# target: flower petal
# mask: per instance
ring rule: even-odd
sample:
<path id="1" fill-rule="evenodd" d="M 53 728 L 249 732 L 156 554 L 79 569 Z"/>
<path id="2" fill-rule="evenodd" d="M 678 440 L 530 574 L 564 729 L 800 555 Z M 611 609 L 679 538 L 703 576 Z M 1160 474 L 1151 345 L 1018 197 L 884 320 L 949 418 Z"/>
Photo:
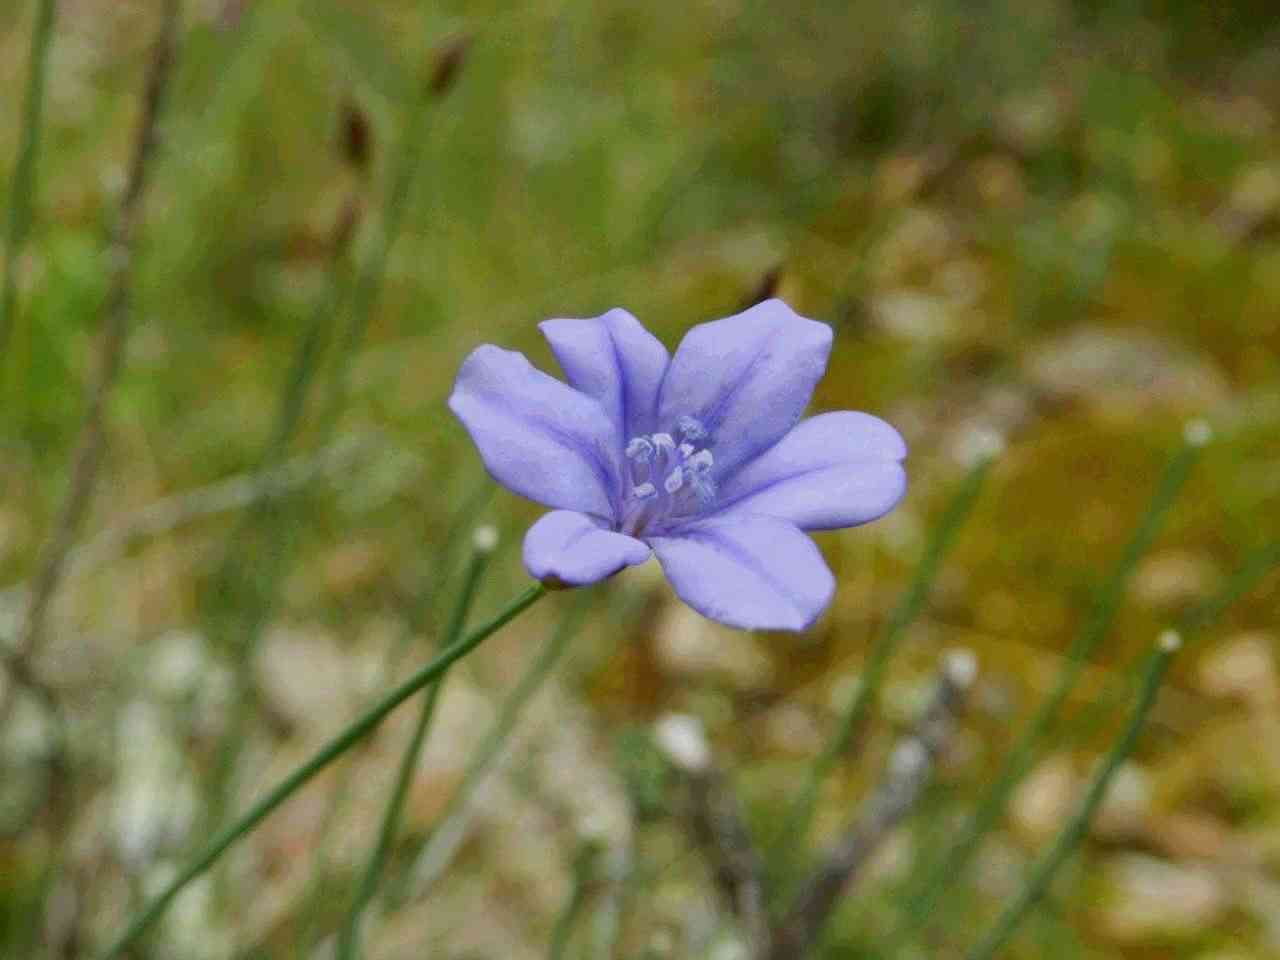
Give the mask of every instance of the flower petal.
<path id="1" fill-rule="evenodd" d="M 829 326 L 799 316 L 780 300 L 771 299 L 733 316 L 694 327 L 682 340 L 669 366 L 659 397 L 659 421 L 667 425 L 683 414 L 697 418 L 710 433 L 718 478 L 728 477 L 733 469 L 768 448 L 796 424 L 826 366 L 833 337 Z"/>
<path id="2" fill-rule="evenodd" d="M 488 472 L 504 487 L 544 505 L 613 517 L 620 441 L 599 403 L 533 367 L 523 355 L 486 344 L 474 350 L 462 364 L 449 401 L 450 409 L 459 417 L 478 449 Z"/>
<path id="3" fill-rule="evenodd" d="M 900 462 L 906 455 L 906 445 L 894 427 L 869 414 L 847 411 L 822 414 L 805 420 L 764 453 L 741 468 L 723 483 L 717 499 L 717 511 L 761 514 L 784 519 L 805 530 L 834 529 L 867 523 L 891 511 L 906 491 L 906 476 Z"/>
<path id="4" fill-rule="evenodd" d="M 637 539 L 603 528 L 591 518 L 571 511 L 557 510 L 544 515 L 527 532 L 523 547 L 524 566 L 531 576 L 540 581 L 551 578 L 564 584 L 575 586 L 593 583 L 611 575 L 626 566 L 642 563 L 651 555 L 650 547 Z"/>
<path id="5" fill-rule="evenodd" d="M 654 432 L 658 391 L 669 362 L 668 351 L 633 315 L 622 309 L 614 309 L 598 317 L 586 319 L 554 319 L 543 322 L 540 327 L 571 386 L 597 400 L 609 415 L 624 442 L 633 437 Z"/>
<path id="6" fill-rule="evenodd" d="M 770 517 L 740 515 L 729 518 L 718 517 L 692 524 L 669 536 L 650 538 L 650 542 L 678 596 L 701 614 L 726 625 L 746 629 L 802 630 L 810 626 L 830 601 L 834 591 L 834 579 L 815 543 L 790 523 Z"/>

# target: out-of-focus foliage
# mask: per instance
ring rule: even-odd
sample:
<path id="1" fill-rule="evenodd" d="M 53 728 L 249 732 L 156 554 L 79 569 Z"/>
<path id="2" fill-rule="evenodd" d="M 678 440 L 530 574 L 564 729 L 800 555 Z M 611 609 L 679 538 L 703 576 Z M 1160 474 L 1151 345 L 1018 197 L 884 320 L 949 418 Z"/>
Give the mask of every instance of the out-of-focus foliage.
<path id="1" fill-rule="evenodd" d="M 459 360 L 482 340 L 521 350 L 551 368 L 534 323 L 624 305 L 673 345 L 690 324 L 731 312 L 776 269 L 783 298 L 836 327 L 835 353 L 815 406 L 872 410 L 901 428 L 911 445 L 911 494 L 887 521 L 820 539 L 840 582 L 834 607 L 810 636 L 748 636 L 705 625 L 642 570 L 604 586 L 557 679 L 536 700 L 505 765 L 479 794 L 469 831 L 442 880 L 371 923 L 367 956 L 540 956 L 571 881 L 579 834 L 590 832 L 635 873 L 619 899 L 605 875 L 592 888 L 578 945 L 586 955 L 616 906 L 626 956 L 713 956 L 724 918 L 688 841 L 670 780 L 639 732 L 664 710 L 701 716 L 764 838 L 830 727 L 979 429 L 1005 434 L 1009 446 L 892 668 L 874 724 L 823 796 L 816 832 L 827 837 L 862 793 L 894 731 L 910 718 L 941 648 L 975 649 L 983 677 L 961 739 L 912 828 L 898 835 L 834 923 L 824 957 L 870 957 L 897 922 L 913 869 L 943 842 L 1052 678 L 1098 582 L 1117 557 L 1188 417 L 1206 417 L 1216 436 L 1130 588 L 1117 624 L 1004 822 L 910 949 L 952 957 L 1016 889 L 1023 866 L 1053 831 L 1119 719 L 1087 707 L 1158 630 L 1212 594 L 1251 551 L 1280 536 L 1280 24 L 1270 3 L 1012 0 L 768 4 L 719 0 L 634 4 L 272 0 L 190 0 L 140 236 L 128 352 L 109 410 L 109 446 L 86 534 L 129 523 L 147 505 L 261 467 L 297 347 L 328 296 L 338 330 L 349 316 L 351 263 L 365 263 L 384 224 L 397 151 L 422 109 L 428 137 L 366 339 L 352 356 L 333 338 L 288 456 L 349 444 L 340 465 L 297 485 L 242 542 L 231 590 L 217 580 L 237 514 L 222 510 L 132 539 L 67 579 L 39 667 L 68 707 L 77 815 L 62 848 L 45 829 L 41 710 L 25 700 L 0 742 L 0 953 L 27 949 L 32 902 L 70 896 L 88 943 L 100 943 L 207 829 L 236 670 L 245 590 L 270 593 L 262 639 L 247 655 L 255 709 L 232 759 L 234 808 L 245 805 L 435 642 L 457 563 L 458 524 L 496 522 L 506 545 L 479 595 L 482 616 L 521 585 L 517 540 L 536 510 L 506 494 L 477 499 L 479 460 L 442 404 Z M 1009 957 L 1280 957 L 1280 698 L 1274 573 L 1212 624 L 1179 663 L 1138 757 L 1124 772 L 1091 837 Z M 52 48 L 32 232 L 20 264 L 18 314 L 0 369 L 0 583 L 29 578 L 62 496 L 109 269 L 103 237 L 117 197 L 159 4 L 132 0 L 62 0 Z M 176 907 L 150 943 L 152 957 L 290 956 L 340 924 L 412 720 L 398 714 L 348 768 L 313 785 Z M 570 600 L 552 599 L 454 672 L 409 802 L 398 872 L 444 805 L 500 699 Z M 12 170 L 34 3 L 0 8 L 0 183 Z M 473 38 L 447 98 L 412 106 L 445 43 Z M 323 384 L 350 362 L 350 391 L 336 423 L 326 426 Z M 426 591 L 429 612 L 402 655 L 390 655 Z M 351 252 L 334 267 L 335 229 L 355 210 Z M 0 637 L 21 614 L 21 591 L 0 594 Z"/>

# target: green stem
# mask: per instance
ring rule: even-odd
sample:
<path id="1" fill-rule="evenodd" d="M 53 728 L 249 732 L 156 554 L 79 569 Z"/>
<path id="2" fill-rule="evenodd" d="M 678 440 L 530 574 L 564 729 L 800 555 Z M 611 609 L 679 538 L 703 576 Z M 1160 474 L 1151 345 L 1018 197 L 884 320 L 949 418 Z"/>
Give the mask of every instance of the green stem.
<path id="1" fill-rule="evenodd" d="M 404 124 L 406 130 L 392 167 L 392 180 L 383 220 L 373 239 L 371 252 L 355 283 L 348 321 L 344 329 L 340 348 L 322 413 L 321 426 L 324 430 L 336 420 L 344 405 L 349 387 L 350 363 L 362 344 L 385 280 L 388 258 L 401 232 L 415 177 L 427 147 L 431 111 L 427 108 L 446 93 L 433 76 L 424 82 Z"/>
<path id="2" fill-rule="evenodd" d="M 360 347 L 384 279 L 388 257 L 403 223 L 412 186 L 427 139 L 426 105 L 439 93 L 427 82 L 410 112 L 408 133 L 395 163 L 392 186 L 384 207 L 384 222 L 374 238 L 372 253 L 357 273 L 350 295 L 350 315 L 342 334 L 316 432 L 320 443 L 327 439 L 336 424 L 346 398 L 349 367 Z M 249 661 L 275 599 L 290 543 L 286 523 L 277 522 L 251 527 L 261 539 L 264 535 L 272 544 L 260 591 L 244 601 L 248 611 L 236 633 L 245 638 L 236 652 L 236 683 L 237 721 L 225 743 L 213 784 L 213 824 L 217 825 L 227 802 L 237 749 L 251 714 L 241 707 L 250 694 Z M 276 425 L 268 450 L 268 457 L 279 457 L 298 431 L 312 385 L 331 340 L 340 305 L 337 272 L 351 236 L 335 246 L 334 279 L 316 310 L 313 320 L 300 341 L 282 397 Z M 239 555 L 229 549 L 214 593 L 224 596 Z M 232 544 L 248 539 L 242 526 L 232 535 Z"/>
<path id="3" fill-rule="evenodd" d="M 592 595 L 584 590 L 552 632 L 545 645 L 503 702 L 498 715 L 468 763 L 459 786 L 451 795 L 428 835 L 410 861 L 413 865 L 407 884 L 417 889 L 430 880 L 450 856 L 462 825 L 461 820 L 465 807 L 510 736 L 525 708 L 560 660 L 584 619 Z M 403 887 L 391 899 L 400 903 L 406 895 Z"/>
<path id="4" fill-rule="evenodd" d="M 389 713 L 424 687 L 438 680 L 455 662 L 468 654 L 487 638 L 527 609 L 545 594 L 546 588 L 539 584 L 528 588 L 497 616 L 439 654 L 407 680 L 394 689 L 294 771 L 237 821 L 218 833 L 200 855 L 139 912 L 120 936 L 100 956 L 100 960 L 108 960 L 119 955 L 160 917 L 177 894 L 211 867 L 226 850 L 252 830 L 295 792 L 379 725 Z"/>
<path id="5" fill-rule="evenodd" d="M 624 858 L 609 878 L 609 888 L 604 902 L 595 914 L 592 925 L 591 948 L 586 955 L 608 960 L 612 960 L 617 953 L 627 911 L 638 886 L 635 865 L 637 854 L 636 834 L 639 830 L 633 829 L 630 842 Z"/>
<path id="6" fill-rule="evenodd" d="M 7 343 L 13 324 L 13 316 L 16 305 L 17 267 L 30 225 L 37 157 L 43 124 L 43 109 L 48 57 L 56 14 L 56 0 L 39 0 L 36 20 L 31 39 L 25 101 L 17 161 L 11 178 L 6 234 L 6 259 L 0 298 L 0 374 L 4 373 L 1 362 L 8 356 Z"/>
<path id="7" fill-rule="evenodd" d="M 908 923 L 891 938 L 890 943 L 897 943 L 910 930 L 920 929 L 927 921 L 933 906 L 963 870 L 986 832 L 999 820 L 1014 790 L 1028 771 L 1043 738 L 1048 734 L 1096 647 L 1108 634 L 1135 568 L 1152 543 L 1199 455 L 1200 445 L 1185 442 L 1168 463 L 1139 524 L 1098 595 L 1089 616 L 1071 644 L 1054 685 L 1012 747 L 998 777 L 983 795 L 974 814 L 961 829 L 959 837 L 926 874 L 915 896 L 907 903 Z"/>
<path id="8" fill-rule="evenodd" d="M 381 673 L 387 674 L 395 671 L 414 638 L 421 635 L 431 617 L 434 602 L 440 590 L 452 580 L 451 571 L 463 530 L 474 530 L 476 519 L 495 489 L 491 482 L 473 484 L 475 489 L 452 520 L 438 552 L 438 561 L 429 566 L 404 613 L 405 625 L 384 660 Z M 331 833 L 338 823 L 348 799 L 354 764 L 348 763 L 340 772 L 317 835 L 308 891 L 300 900 L 305 905 L 297 912 L 300 918 L 293 954 L 299 960 L 306 956 L 310 947 L 310 932 L 316 927 L 324 907 L 325 882 L 329 867 Z"/>
<path id="9" fill-rule="evenodd" d="M 1131 753 L 1155 699 L 1170 661 L 1182 642 L 1177 634 L 1171 631 L 1162 637 L 1157 649 L 1151 654 L 1141 684 L 1138 700 L 1122 734 L 1106 756 L 1090 784 L 1085 796 L 1073 815 L 1056 837 L 1050 848 L 1035 866 L 1017 898 L 1007 906 L 978 945 L 966 954 L 966 960 L 991 960 L 1016 930 L 1026 915 L 1045 893 L 1056 872 L 1081 841 L 1118 768 Z"/>
<path id="10" fill-rule="evenodd" d="M 206 604 L 219 604 L 235 608 L 227 619 L 217 611 L 210 615 L 209 632 L 216 646 L 231 651 L 234 668 L 233 719 L 224 735 L 206 790 L 209 796 L 207 822 L 217 828 L 223 821 L 233 793 L 235 769 L 254 714 L 251 698 L 253 657 L 262 632 L 270 616 L 296 539 L 297 524 L 288 522 L 298 513 L 298 507 L 265 498 L 251 504 L 231 527 L 212 586 L 203 597 Z M 307 400 L 331 336 L 331 331 L 346 282 L 345 244 L 339 243 L 332 250 L 325 286 L 296 345 L 287 376 L 280 389 L 274 421 L 257 466 L 263 471 L 282 463 L 301 428 Z"/>
<path id="11" fill-rule="evenodd" d="M 575 856 L 570 894 L 555 922 L 550 938 L 547 956 L 548 960 L 562 960 L 565 954 L 578 918 L 585 903 L 587 891 L 591 881 L 596 857 L 598 852 L 597 848 L 589 842 L 583 842 Z"/>
<path id="12" fill-rule="evenodd" d="M 1234 572 L 1218 592 L 1200 605 L 1192 609 L 1181 621 L 1181 629 L 1185 632 L 1199 631 L 1214 621 L 1240 598 L 1251 590 L 1280 563 L 1280 540 L 1265 545 L 1250 553 L 1240 568 Z"/>
<path id="13" fill-rule="evenodd" d="M 1199 634 L 1242 596 L 1252 590 L 1280 561 L 1280 542 L 1267 545 L 1251 553 L 1239 569 L 1235 571 L 1214 595 L 1192 609 L 1178 620 L 1177 627 L 1183 638 L 1184 646 L 1190 646 L 1198 639 Z M 1083 712 L 1073 724 L 1071 742 L 1087 744 L 1121 701 L 1128 689 L 1127 679 L 1136 672 L 1136 667 L 1127 666 L 1112 677 L 1103 691 Z"/>
<path id="14" fill-rule="evenodd" d="M 775 841 L 780 849 L 796 850 L 801 847 L 810 827 L 820 789 L 842 756 L 846 754 L 875 699 L 889 661 L 906 629 L 923 609 L 942 561 L 959 530 L 973 509 L 992 462 L 990 458 L 983 458 L 972 467 L 947 505 L 939 522 L 933 526 L 923 554 L 906 591 L 889 617 L 881 634 L 870 654 L 863 674 L 832 735 L 814 760 L 785 817 Z"/>
<path id="15" fill-rule="evenodd" d="M 394 787 L 387 803 L 376 842 L 367 862 L 354 900 L 339 938 L 336 960 L 353 960 L 359 953 L 360 926 L 363 914 L 376 891 L 400 822 L 406 798 L 443 684 L 443 675 L 440 681 L 431 685 L 424 695 L 413 735 L 401 758 Z M 476 550 L 469 562 L 463 584 L 443 637 L 442 648 L 446 649 L 457 641 L 461 634 L 489 552 Z"/>

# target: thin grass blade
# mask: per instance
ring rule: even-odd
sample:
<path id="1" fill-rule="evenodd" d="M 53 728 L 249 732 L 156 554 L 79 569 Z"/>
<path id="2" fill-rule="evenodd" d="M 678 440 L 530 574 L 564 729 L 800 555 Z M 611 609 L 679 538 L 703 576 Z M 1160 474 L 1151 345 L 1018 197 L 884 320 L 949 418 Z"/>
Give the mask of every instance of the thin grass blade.
<path id="1" fill-rule="evenodd" d="M 1174 630 L 1162 635 L 1156 650 L 1151 653 L 1142 679 L 1137 701 L 1121 735 L 1101 762 L 1078 808 L 1059 833 L 1049 849 L 1033 869 L 1017 898 L 1008 905 L 979 943 L 966 954 L 966 960 L 991 960 L 1016 931 L 1021 922 L 1046 892 L 1056 872 L 1080 843 L 1116 772 L 1132 751 L 1152 707 L 1171 659 L 1181 645 L 1181 638 Z"/>

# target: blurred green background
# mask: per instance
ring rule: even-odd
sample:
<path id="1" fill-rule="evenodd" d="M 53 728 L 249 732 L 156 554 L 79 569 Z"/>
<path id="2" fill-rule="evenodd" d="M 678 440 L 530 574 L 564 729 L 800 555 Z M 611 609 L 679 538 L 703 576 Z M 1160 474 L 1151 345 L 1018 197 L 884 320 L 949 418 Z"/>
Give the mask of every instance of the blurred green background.
<path id="1" fill-rule="evenodd" d="M 994 430 L 1008 445 L 891 667 L 872 723 L 822 795 L 816 841 L 837 829 L 914 713 L 942 649 L 972 647 L 982 671 L 971 709 L 919 816 L 896 834 L 834 920 L 822 957 L 956 956 L 1018 886 L 1021 869 L 1057 828 L 1120 718 L 1088 707 L 1162 628 L 1213 595 L 1251 553 L 1280 536 L 1280 17 L 1268 1 L 951 0 L 427 3 L 404 0 L 193 0 L 184 5 L 178 55 L 137 236 L 126 353 L 107 411 L 108 445 L 80 542 L 91 547 L 62 583 L 36 667 L 64 707 L 75 788 L 68 821 L 53 818 L 47 757 L 54 734 L 40 702 L 25 696 L 0 735 L 0 956 L 90 955 L 228 812 L 243 808 L 434 645 L 472 524 L 495 523 L 504 542 L 476 601 L 484 616 L 522 587 L 518 540 L 538 509 L 487 483 L 474 450 L 443 405 L 459 360 L 482 341 L 520 350 L 554 370 L 535 322 L 626 306 L 672 347 L 691 324 L 730 313 L 765 289 L 836 328 L 835 352 L 814 408 L 870 410 L 898 426 L 911 444 L 909 497 L 883 522 L 818 538 L 840 581 L 833 609 L 805 636 L 739 634 L 701 622 L 646 568 L 596 588 L 568 654 L 475 802 L 467 835 L 442 880 L 366 925 L 367 957 L 542 957 L 586 833 L 632 866 L 625 899 L 606 870 L 592 881 L 574 951 L 587 958 L 608 908 L 622 917 L 616 957 L 735 957 L 704 865 L 689 847 L 672 786 L 646 758 L 644 730 L 669 710 L 700 717 L 762 836 L 826 737 L 978 436 Z M 1273 571 L 1212 622 L 1178 663 L 1145 735 L 1085 845 L 1007 952 L 1008 957 L 1280 957 L 1280 581 Z M 62 0 L 52 40 L 30 236 L 16 263 L 17 305 L 0 365 L 0 584 L 0 640 L 15 635 L 28 579 L 62 502 L 110 277 L 106 232 L 119 199 L 160 2 Z M 397 713 L 357 756 L 306 789 L 175 907 L 136 957 L 321 957 L 346 908 L 412 719 Z M 990 779 L 1123 549 L 1190 417 L 1216 435 L 1129 585 L 1116 623 L 1068 704 L 1064 723 L 930 924 L 883 954 L 913 874 Z M 406 807 L 400 861 L 436 819 L 498 703 L 573 598 L 560 593 L 497 637 L 452 675 Z M 9 204 L 36 3 L 14 0 L 0 7 L 0 203 Z M 284 496 L 237 507 L 217 484 L 285 461 L 294 472 Z M 302 356 L 315 363 L 292 430 L 279 413 Z M 387 220 L 405 147 L 417 145 L 402 221 Z M 379 288 L 360 285 L 390 228 L 396 232 Z M 439 64 L 471 38 L 448 84 Z"/>

